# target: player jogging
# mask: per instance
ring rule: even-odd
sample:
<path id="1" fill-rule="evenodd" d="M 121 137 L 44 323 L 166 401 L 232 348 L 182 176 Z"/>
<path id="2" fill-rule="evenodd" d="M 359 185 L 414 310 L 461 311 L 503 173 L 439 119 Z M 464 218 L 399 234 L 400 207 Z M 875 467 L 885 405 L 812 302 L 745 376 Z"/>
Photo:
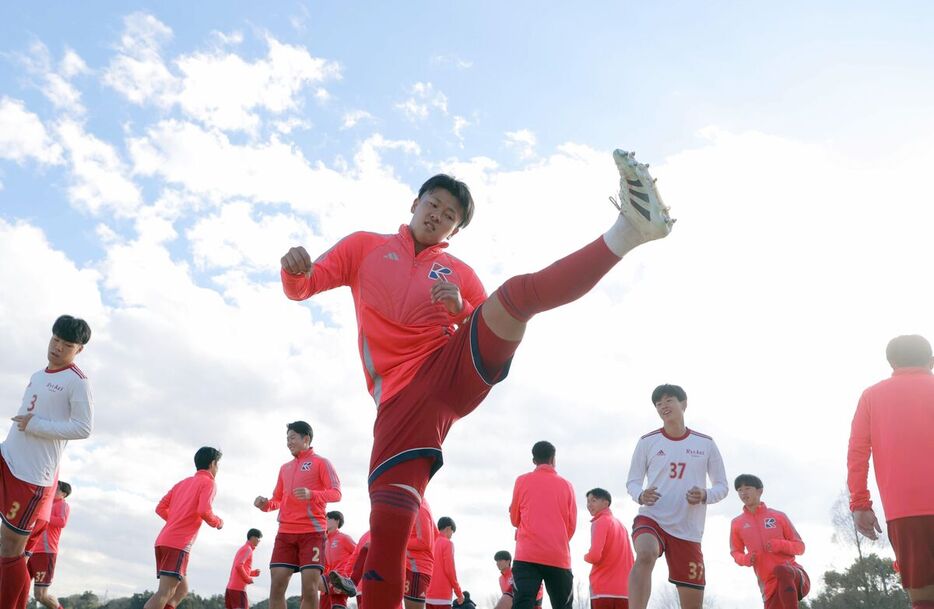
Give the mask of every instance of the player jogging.
<path id="1" fill-rule="evenodd" d="M 215 479 L 218 472 L 221 450 L 206 446 L 198 449 L 194 457 L 196 474 L 179 482 L 160 500 L 155 511 L 166 522 L 155 542 L 156 569 L 159 582 L 158 591 L 144 604 L 144 609 L 175 609 L 188 593 L 187 567 L 191 549 L 203 522 L 219 530 L 224 522 L 212 511 L 212 504 L 216 491 Z"/>
<path id="2" fill-rule="evenodd" d="M 810 591 L 810 580 L 804 569 L 796 562 L 794 557 L 804 553 L 805 545 L 789 519 L 784 513 L 766 506 L 761 500 L 763 485 L 759 477 L 749 474 L 742 474 L 736 478 L 734 486 L 744 506 L 742 514 L 731 522 L 730 549 L 734 561 L 741 566 L 750 566 L 754 568 L 762 595 L 765 609 L 798 609 L 800 600 Z"/>
<path id="3" fill-rule="evenodd" d="M 284 293 L 291 299 L 302 300 L 337 286 L 351 287 L 359 329 L 358 344 L 368 388 L 378 406 L 369 476 L 371 545 L 363 585 L 370 609 L 395 609 L 402 597 L 406 541 L 429 479 L 442 464 L 441 446 L 452 424 L 478 406 L 493 385 L 506 377 L 510 362 L 533 315 L 573 301 L 585 294 L 632 248 L 669 234 L 672 222 L 644 165 L 638 164 L 629 153 L 618 150 L 613 154 L 620 173 L 620 214 L 616 222 L 601 238 L 538 272 L 511 278 L 488 297 L 471 267 L 445 252 L 446 241 L 470 223 L 475 206 L 466 184 L 441 174 L 424 182 L 411 206 L 412 219 L 395 234 L 352 233 L 313 262 L 303 247 L 293 247 L 281 258 Z"/>
<path id="4" fill-rule="evenodd" d="M 450 609 L 452 605 L 452 594 L 455 598 L 456 602 L 461 604 L 465 603 L 465 597 L 458 581 L 454 556 L 454 545 L 451 539 L 456 530 L 456 524 L 452 518 L 445 516 L 439 519 L 437 523 L 438 532 L 434 542 L 433 551 L 433 569 L 426 595 L 426 605 L 428 609 Z"/>
<path id="5" fill-rule="evenodd" d="M 591 547 L 583 559 L 592 565 L 590 576 L 590 599 L 591 609 L 628 609 L 628 581 L 633 562 L 633 555 L 628 533 L 624 526 L 613 514 L 610 508 L 612 498 L 609 492 L 601 488 L 593 488 L 586 494 L 587 508 L 592 517 L 591 524 Z"/>
<path id="6" fill-rule="evenodd" d="M 629 580 L 629 604 L 631 609 L 646 609 L 651 592 L 651 574 L 658 558 L 665 553 L 669 571 L 669 581 L 677 587 L 681 609 L 701 609 L 705 584 L 704 562 L 701 546 L 706 514 L 706 505 L 721 501 L 728 493 L 727 481 L 721 454 L 712 438 L 687 428 L 683 420 L 688 398 L 683 389 L 675 385 L 662 385 L 653 390 L 652 401 L 663 423 L 663 427 L 642 437 L 636 444 L 627 481 L 627 489 L 631 497 L 642 506 L 633 524 L 632 536 L 636 556 Z M 712 485 L 705 489 L 708 476 Z M 647 478 L 648 486 L 644 488 L 643 483 Z"/>
<path id="7" fill-rule="evenodd" d="M 293 573 L 301 572 L 301 609 L 317 609 L 322 575 L 324 569 L 326 532 L 326 503 L 339 501 L 341 497 L 340 482 L 331 463 L 312 449 L 313 430 L 306 421 L 297 421 L 287 425 L 286 443 L 293 459 L 281 466 L 271 499 L 259 495 L 254 502 L 255 506 L 265 512 L 278 510 L 279 525 L 270 562 L 270 575 L 271 579 L 269 605 L 270 609 L 286 609 L 286 589 Z"/>
<path id="8" fill-rule="evenodd" d="M 24 609 L 28 601 L 30 577 L 24 552 L 26 544 L 39 516 L 50 509 L 62 454 L 68 440 L 88 438 L 93 427 L 93 409 L 90 385 L 84 374 L 73 362 L 90 339 L 91 331 L 86 321 L 64 314 L 54 322 L 47 352 L 48 366 L 32 375 L 25 391 L 21 406 L 0 449 L 0 515 L 4 524 L 0 527 L 0 607 L 7 609 Z"/>
<path id="9" fill-rule="evenodd" d="M 326 513 L 327 527 L 325 553 L 325 567 L 327 576 L 323 581 L 324 591 L 319 602 L 320 609 L 346 609 L 349 596 L 356 596 L 356 587 L 352 580 L 348 577 L 353 567 L 351 560 L 356 548 L 356 544 L 351 536 L 341 531 L 345 521 L 342 512 L 334 510 Z"/>
<path id="10" fill-rule="evenodd" d="M 36 601 L 49 609 L 59 609 L 60 605 L 56 597 L 50 593 L 49 588 L 53 580 L 58 553 L 58 546 L 62 530 L 66 526 L 70 513 L 70 507 L 65 499 L 72 493 L 71 485 L 59 480 L 50 513 L 49 519 L 41 529 L 37 526 L 30 538 L 26 554 L 28 558 L 27 566 L 30 576 L 34 582 L 34 594 Z"/>
<path id="11" fill-rule="evenodd" d="M 247 533 L 247 541 L 236 553 L 232 565 L 229 579 L 225 593 L 225 609 L 249 609 L 250 605 L 246 591 L 246 587 L 254 582 L 254 578 L 260 575 L 260 570 L 252 568 L 252 560 L 254 551 L 262 538 L 262 531 L 252 528 Z"/>
<path id="12" fill-rule="evenodd" d="M 934 608 L 934 486 L 934 462 L 928 457 L 934 432 L 934 360 L 930 343 L 923 336 L 907 335 L 891 339 L 886 350 L 886 357 L 893 370 L 891 377 L 866 389 L 860 398 L 852 424 L 848 454 L 848 482 L 851 508 L 858 531 L 873 540 L 881 530 L 872 503 L 867 485 L 869 462 L 871 456 L 887 525 L 889 538 L 894 550 L 902 581 L 914 608 Z"/>

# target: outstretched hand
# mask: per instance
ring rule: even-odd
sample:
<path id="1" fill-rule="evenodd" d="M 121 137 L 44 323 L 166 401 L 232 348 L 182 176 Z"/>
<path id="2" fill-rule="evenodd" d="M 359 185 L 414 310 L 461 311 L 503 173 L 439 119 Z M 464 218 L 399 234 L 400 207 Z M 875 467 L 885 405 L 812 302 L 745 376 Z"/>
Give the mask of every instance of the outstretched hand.
<path id="1" fill-rule="evenodd" d="M 281 259 L 282 268 L 287 272 L 294 275 L 306 275 L 310 274 L 314 267 L 310 257 L 305 248 L 301 246 L 291 248 Z"/>

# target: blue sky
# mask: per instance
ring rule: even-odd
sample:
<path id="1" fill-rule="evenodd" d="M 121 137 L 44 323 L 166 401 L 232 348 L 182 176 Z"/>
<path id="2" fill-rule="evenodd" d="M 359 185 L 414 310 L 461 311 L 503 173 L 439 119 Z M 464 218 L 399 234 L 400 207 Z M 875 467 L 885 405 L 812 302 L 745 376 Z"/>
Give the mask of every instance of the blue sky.
<path id="1" fill-rule="evenodd" d="M 277 283 L 278 256 L 298 242 L 317 252 L 352 230 L 395 231 L 421 181 L 438 170 L 452 171 L 472 186 L 479 205 L 475 223 L 452 241 L 452 253 L 472 263 L 489 291 L 511 274 L 533 270 L 591 239 L 612 221 L 613 147 L 635 149 L 652 167 L 679 223 L 670 239 L 634 252 L 590 297 L 535 321 L 508 382 L 450 435 L 445 466 L 428 491 L 434 510 L 460 516 L 462 579 L 484 599 L 496 589 L 491 554 L 512 542 L 505 511 L 513 478 L 528 469 L 528 447 L 543 436 L 557 443 L 561 468 L 581 492 L 597 484 L 610 489 L 627 526 L 635 511 L 622 486 L 637 437 L 659 425 L 645 398 L 659 382 L 681 382 L 693 398 L 687 422 L 717 438 L 730 476 L 755 469 L 810 544 L 803 561 L 814 579 L 848 555 L 831 544 L 828 511 L 842 489 L 848 421 L 861 389 L 887 374 L 881 348 L 895 333 L 930 332 L 934 294 L 924 281 L 933 206 L 925 176 L 934 157 L 932 10 L 927 3 L 692 3 L 590 3 L 585 10 L 532 2 L 416 3 L 166 3 L 147 5 L 6 4 L 0 25 L 0 283 L 17 288 L 0 291 L 0 400 L 14 410 L 28 374 L 39 367 L 50 321 L 65 309 L 90 319 L 96 337 L 82 357 L 99 401 L 93 438 L 68 447 L 62 475 L 75 481 L 74 522 L 65 533 L 58 590 L 126 594 L 152 586 L 150 547 L 159 526 L 151 508 L 171 483 L 188 473 L 189 454 L 206 442 L 226 448 L 217 506 L 232 530 L 200 535 L 191 586 L 201 594 L 221 591 L 240 528 L 276 526 L 243 501 L 270 491 L 277 466 L 288 457 L 279 436 L 285 421 L 307 417 L 318 431 L 316 447 L 334 460 L 344 482 L 348 531 L 358 537 L 366 517 L 365 468 L 373 409 L 359 371 L 351 298 L 342 290 L 301 306 L 284 300 Z M 749 607 L 757 595 L 753 575 L 734 566 L 724 551 L 725 529 L 739 504 L 732 496 L 709 511 L 706 550 L 711 594 L 722 608 Z M 578 579 L 586 579 L 583 495 L 580 532 L 572 543 Z M 269 580 L 261 578 L 251 597 L 265 598 Z M 118 564 L 128 572 L 118 584 L 108 575 Z"/>

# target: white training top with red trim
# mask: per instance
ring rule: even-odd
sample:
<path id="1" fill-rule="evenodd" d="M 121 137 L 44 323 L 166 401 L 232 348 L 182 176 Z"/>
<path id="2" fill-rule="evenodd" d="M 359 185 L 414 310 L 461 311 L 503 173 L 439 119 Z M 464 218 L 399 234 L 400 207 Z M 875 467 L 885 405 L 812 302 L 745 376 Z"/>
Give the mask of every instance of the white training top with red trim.
<path id="1" fill-rule="evenodd" d="M 15 421 L 11 426 L 6 439 L 0 446 L 0 451 L 12 474 L 18 479 L 28 483 L 43 486 L 52 486 L 67 440 L 84 439 L 90 435 L 93 424 L 93 403 L 90 386 L 86 377 L 77 366 L 72 365 L 66 368 L 54 371 L 43 369 L 33 374 L 26 389 L 18 415 L 33 415 L 24 431 L 20 431 Z"/>

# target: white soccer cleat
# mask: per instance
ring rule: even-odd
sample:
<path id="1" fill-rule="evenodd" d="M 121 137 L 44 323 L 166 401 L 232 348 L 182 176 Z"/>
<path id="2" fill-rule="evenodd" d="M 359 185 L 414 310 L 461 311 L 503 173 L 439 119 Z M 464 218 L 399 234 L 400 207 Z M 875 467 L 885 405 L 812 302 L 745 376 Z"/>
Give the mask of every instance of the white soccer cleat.
<path id="1" fill-rule="evenodd" d="M 612 196 L 610 199 L 630 224 L 634 228 L 648 241 L 663 238 L 669 234 L 675 221 L 669 214 L 669 208 L 665 206 L 655 186 L 655 180 L 649 175 L 648 166 L 635 161 L 633 152 L 616 149 L 613 154 L 620 176 L 619 203 Z"/>

